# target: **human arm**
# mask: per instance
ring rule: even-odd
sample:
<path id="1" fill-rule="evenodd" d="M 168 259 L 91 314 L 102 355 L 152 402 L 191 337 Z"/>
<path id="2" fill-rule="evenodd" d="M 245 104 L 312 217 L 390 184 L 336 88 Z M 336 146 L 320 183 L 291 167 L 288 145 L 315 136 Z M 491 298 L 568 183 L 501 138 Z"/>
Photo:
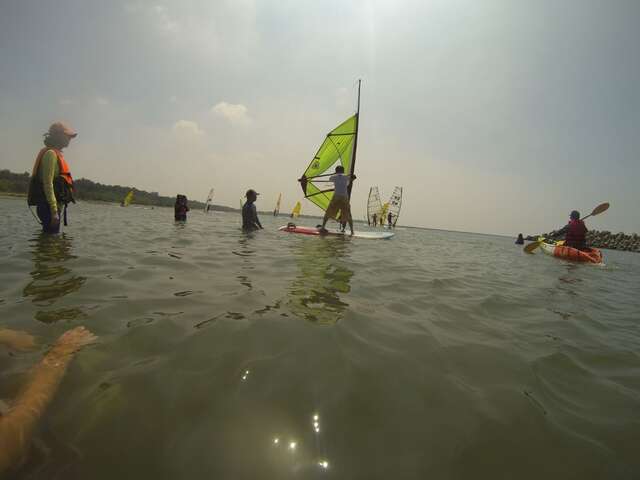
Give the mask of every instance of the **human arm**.
<path id="1" fill-rule="evenodd" d="M 257 210 L 255 206 L 256 205 L 252 205 L 252 208 L 254 220 L 255 225 L 257 225 L 260 229 L 264 229 L 263 228 L 260 222 L 257 214 Z"/>
<path id="2" fill-rule="evenodd" d="M 6 329 L 0 329 L 0 344 L 3 344 L 14 350 L 19 350 L 23 351 L 32 349 L 35 346 L 34 337 L 25 332 Z"/>
<path id="3" fill-rule="evenodd" d="M 78 327 L 64 333 L 56 342 L 54 346 L 32 370 L 30 381 L 14 401 L 7 415 L 0 417 L 0 474 L 21 462 L 28 449 L 35 426 L 56 392 L 59 385 L 74 354 L 83 346 L 93 342 L 97 337 L 83 327 Z"/>
<path id="4" fill-rule="evenodd" d="M 50 208 L 52 218 L 58 216 L 57 199 L 56 201 L 53 184 L 54 179 L 59 172 L 57 157 L 53 150 L 48 150 L 42 158 L 40 168 L 40 180 L 42 183 L 45 197 Z"/>

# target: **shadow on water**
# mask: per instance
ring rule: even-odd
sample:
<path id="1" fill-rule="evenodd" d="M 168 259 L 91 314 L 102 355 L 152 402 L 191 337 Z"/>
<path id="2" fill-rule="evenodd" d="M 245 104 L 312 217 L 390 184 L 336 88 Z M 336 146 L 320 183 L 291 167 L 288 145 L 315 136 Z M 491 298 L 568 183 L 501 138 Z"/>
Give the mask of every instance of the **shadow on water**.
<path id="1" fill-rule="evenodd" d="M 68 264 L 69 260 L 77 258 L 72 254 L 72 237 L 65 234 L 53 235 L 40 233 L 30 240 L 31 250 L 34 266 L 30 274 L 32 279 L 25 287 L 22 294 L 26 297 L 31 297 L 33 303 L 41 307 L 51 307 L 63 297 L 79 290 L 86 280 L 85 277 L 74 275 Z M 36 319 L 44 323 L 52 323 L 62 320 L 75 319 L 84 316 L 84 312 L 77 308 L 49 309 L 39 310 L 35 315 Z"/>
<path id="2" fill-rule="evenodd" d="M 341 320 L 343 312 L 350 305 L 344 301 L 345 297 L 350 291 L 350 281 L 355 273 L 346 267 L 344 260 L 349 252 L 351 243 L 346 239 L 328 239 L 310 238 L 303 239 L 293 250 L 299 270 L 288 292 L 288 305 L 294 314 L 311 322 L 326 325 L 334 324 Z"/>

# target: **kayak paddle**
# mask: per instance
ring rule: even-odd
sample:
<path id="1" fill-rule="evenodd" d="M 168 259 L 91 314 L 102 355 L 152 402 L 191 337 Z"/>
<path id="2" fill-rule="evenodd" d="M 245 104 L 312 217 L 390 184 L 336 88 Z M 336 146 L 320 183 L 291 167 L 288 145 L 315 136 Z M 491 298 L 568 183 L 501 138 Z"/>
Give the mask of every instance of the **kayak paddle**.
<path id="1" fill-rule="evenodd" d="M 592 216 L 595 216 L 608 210 L 610 204 L 607 202 L 601 204 L 594 208 L 592 212 L 588 215 L 582 218 L 581 220 L 584 220 Z M 539 247 L 541 243 L 546 239 L 540 238 L 538 241 L 530 243 L 523 248 L 524 252 L 528 253 L 532 253 L 535 249 Z"/>

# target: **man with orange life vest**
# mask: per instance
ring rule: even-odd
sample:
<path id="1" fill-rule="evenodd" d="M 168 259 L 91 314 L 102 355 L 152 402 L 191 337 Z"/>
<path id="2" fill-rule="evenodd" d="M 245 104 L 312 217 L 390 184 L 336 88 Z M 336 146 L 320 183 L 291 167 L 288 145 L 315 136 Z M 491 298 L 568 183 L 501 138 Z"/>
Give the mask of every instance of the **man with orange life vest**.
<path id="1" fill-rule="evenodd" d="M 73 196 L 73 182 L 69 168 L 62 153 L 62 149 L 66 148 L 69 144 L 71 139 L 76 137 L 77 133 L 62 122 L 55 122 L 50 127 L 44 138 L 45 147 L 40 151 L 35 161 L 29 186 L 28 199 L 28 205 L 36 207 L 38 216 L 42 224 L 43 232 L 48 233 L 58 233 L 60 228 L 60 210 L 64 205 L 64 222 L 66 226 L 66 209 L 69 202 L 75 203 Z"/>
<path id="2" fill-rule="evenodd" d="M 586 235 L 588 231 L 584 223 L 580 218 L 580 213 L 575 210 L 570 213 L 570 219 L 568 224 L 557 232 L 554 236 L 555 237 L 565 234 L 565 246 L 572 247 L 580 250 L 584 250 L 587 248 L 586 241 Z"/>

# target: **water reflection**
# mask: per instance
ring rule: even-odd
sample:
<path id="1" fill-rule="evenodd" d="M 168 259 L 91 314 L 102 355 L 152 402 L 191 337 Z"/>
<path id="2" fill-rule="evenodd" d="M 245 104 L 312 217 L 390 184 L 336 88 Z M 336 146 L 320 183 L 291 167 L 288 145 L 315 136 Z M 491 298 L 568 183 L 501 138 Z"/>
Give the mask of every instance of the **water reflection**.
<path id="1" fill-rule="evenodd" d="M 344 300 L 346 294 L 350 292 L 350 281 L 354 273 L 345 266 L 345 259 L 351 245 L 348 239 L 328 239 L 310 238 L 303 239 L 293 250 L 299 269 L 299 273 L 293 282 L 289 291 L 289 307 L 293 313 L 311 322 L 328 325 L 339 321 L 348 305 Z"/>
<path id="2" fill-rule="evenodd" d="M 32 279 L 25 287 L 22 294 L 26 297 L 31 297 L 33 303 L 39 306 L 48 307 L 53 305 L 63 297 L 80 289 L 86 280 L 85 277 L 74 275 L 69 266 L 68 261 L 77 257 L 72 254 L 72 237 L 63 233 L 59 235 L 51 235 L 40 233 L 30 241 L 32 257 L 34 265 L 33 269 L 30 273 Z M 36 319 L 45 323 L 51 323 L 61 320 L 74 319 L 85 315 L 79 308 L 62 308 L 53 310 L 49 309 L 38 311 L 35 316 Z"/>
<path id="3" fill-rule="evenodd" d="M 252 246 L 250 244 L 255 236 L 250 232 L 248 233 L 244 233 L 238 242 L 240 247 L 236 250 L 232 251 L 232 253 L 242 258 L 241 271 L 236 277 L 239 280 L 240 284 L 246 287 L 251 291 L 253 288 L 249 274 L 254 269 L 254 265 L 251 259 L 256 253 Z"/>

